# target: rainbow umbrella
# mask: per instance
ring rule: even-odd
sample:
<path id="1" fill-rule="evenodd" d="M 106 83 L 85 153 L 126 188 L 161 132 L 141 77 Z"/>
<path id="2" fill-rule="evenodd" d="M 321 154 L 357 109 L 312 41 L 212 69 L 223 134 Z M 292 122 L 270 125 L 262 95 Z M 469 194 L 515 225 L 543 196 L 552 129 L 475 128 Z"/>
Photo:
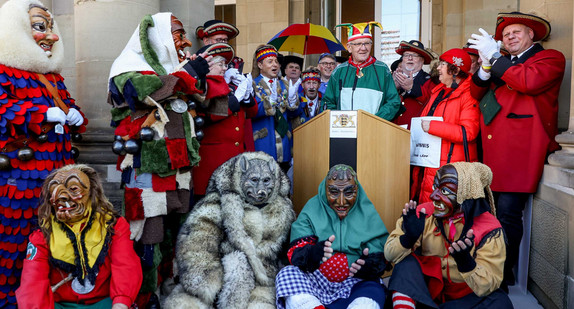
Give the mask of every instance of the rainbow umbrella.
<path id="1" fill-rule="evenodd" d="M 293 24 L 276 34 L 276 35 L 267 43 L 276 47 L 278 51 L 284 51 L 306 55 L 310 54 L 331 53 L 341 50 L 345 50 L 345 47 L 334 36 L 328 29 L 323 26 L 309 23 L 304 24 Z"/>

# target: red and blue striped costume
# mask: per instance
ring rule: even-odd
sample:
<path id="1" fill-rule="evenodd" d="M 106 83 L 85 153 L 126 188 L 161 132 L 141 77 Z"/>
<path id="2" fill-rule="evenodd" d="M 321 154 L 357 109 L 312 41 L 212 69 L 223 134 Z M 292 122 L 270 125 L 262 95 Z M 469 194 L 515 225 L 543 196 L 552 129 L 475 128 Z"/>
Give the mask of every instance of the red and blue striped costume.
<path id="1" fill-rule="evenodd" d="M 42 83 L 38 81 L 38 74 L 0 65 L 0 152 L 10 158 L 11 168 L 0 171 L 0 307 L 16 308 L 15 291 L 19 285 L 22 266 L 26 251 L 28 236 L 37 223 L 37 215 L 38 199 L 43 181 L 51 171 L 64 165 L 74 163 L 71 153 L 71 138 L 68 126 L 64 126 L 65 134 L 56 134 L 53 129 L 48 132 L 48 140 L 42 144 L 35 139 L 41 132 L 41 127 L 45 122 L 47 108 L 55 106 L 52 96 Z M 17 158 L 18 149 L 6 152 L 4 148 L 24 136 L 29 138 L 28 146 L 34 150 L 34 159 L 24 162 Z M 67 106 L 78 109 L 65 87 L 62 76 L 58 74 L 46 74 L 47 79 L 55 85 L 62 100 Z M 86 129 L 82 126 L 78 131 L 80 133 Z"/>

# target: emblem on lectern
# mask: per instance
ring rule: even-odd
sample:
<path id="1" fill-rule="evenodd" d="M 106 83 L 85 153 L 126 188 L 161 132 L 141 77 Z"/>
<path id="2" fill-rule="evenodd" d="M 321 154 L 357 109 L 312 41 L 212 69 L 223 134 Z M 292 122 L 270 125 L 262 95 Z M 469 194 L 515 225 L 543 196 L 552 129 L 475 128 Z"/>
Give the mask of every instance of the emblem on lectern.
<path id="1" fill-rule="evenodd" d="M 332 127 L 337 128 L 353 128 L 355 127 L 355 123 L 354 119 L 356 115 L 342 114 L 338 115 L 335 115 L 335 119 L 332 125 Z"/>

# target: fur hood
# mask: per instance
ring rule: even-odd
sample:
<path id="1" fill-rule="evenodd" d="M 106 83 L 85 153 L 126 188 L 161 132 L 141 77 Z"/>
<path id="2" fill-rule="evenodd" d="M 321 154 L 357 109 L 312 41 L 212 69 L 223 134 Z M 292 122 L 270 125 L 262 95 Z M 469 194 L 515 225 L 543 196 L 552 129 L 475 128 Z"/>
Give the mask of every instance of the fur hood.
<path id="1" fill-rule="evenodd" d="M 45 7 L 39 0 L 10 0 L 3 5 L 0 9 L 0 64 L 10 67 L 22 70 L 45 74 L 48 73 L 60 73 L 63 67 L 64 53 L 62 39 L 57 24 L 54 19 L 53 29 L 53 33 L 59 36 L 60 40 L 56 41 L 53 45 L 52 50 L 52 56 L 48 57 L 44 51 L 36 42 L 31 34 L 31 29 L 30 18 L 28 13 L 30 5 L 34 4 Z"/>

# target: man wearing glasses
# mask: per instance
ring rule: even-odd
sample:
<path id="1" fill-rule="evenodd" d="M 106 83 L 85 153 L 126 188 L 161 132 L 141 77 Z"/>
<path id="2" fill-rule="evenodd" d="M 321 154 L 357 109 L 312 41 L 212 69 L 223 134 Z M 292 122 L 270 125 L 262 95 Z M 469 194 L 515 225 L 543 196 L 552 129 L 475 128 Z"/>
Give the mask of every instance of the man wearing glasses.
<path id="1" fill-rule="evenodd" d="M 337 25 L 349 27 L 347 48 L 351 55 L 349 61 L 338 66 L 334 71 L 329 81 L 324 97 L 326 108 L 334 110 L 363 110 L 390 121 L 394 118 L 401 104 L 391 73 L 387 65 L 371 56 L 371 51 L 373 43 L 369 27 L 376 25 L 382 28 L 378 22 L 369 22 L 367 23 Z"/>
<path id="2" fill-rule="evenodd" d="M 425 104 L 429 99 L 431 90 L 437 85 L 430 80 L 430 75 L 422 69 L 423 64 L 429 64 L 433 58 L 432 54 L 424 48 L 423 44 L 415 39 L 408 42 L 402 40 L 396 49 L 396 53 L 402 56 L 402 61 L 392 76 L 398 91 L 402 99 L 402 104 L 399 113 L 393 122 L 399 125 L 405 125 L 410 126 L 411 118 L 419 116 Z"/>
<path id="3" fill-rule="evenodd" d="M 336 58 L 335 56 L 329 53 L 324 53 L 320 56 L 318 64 L 318 68 L 320 72 L 320 80 L 321 78 L 320 85 L 318 91 L 324 96 L 330 77 L 337 65 Z"/>
<path id="4" fill-rule="evenodd" d="M 234 25 L 218 20 L 213 19 L 205 22 L 203 26 L 198 26 L 196 29 L 196 35 L 198 39 L 202 40 L 204 45 L 208 45 L 218 43 L 228 43 L 228 41 L 234 38 L 239 34 L 239 31 Z"/>

